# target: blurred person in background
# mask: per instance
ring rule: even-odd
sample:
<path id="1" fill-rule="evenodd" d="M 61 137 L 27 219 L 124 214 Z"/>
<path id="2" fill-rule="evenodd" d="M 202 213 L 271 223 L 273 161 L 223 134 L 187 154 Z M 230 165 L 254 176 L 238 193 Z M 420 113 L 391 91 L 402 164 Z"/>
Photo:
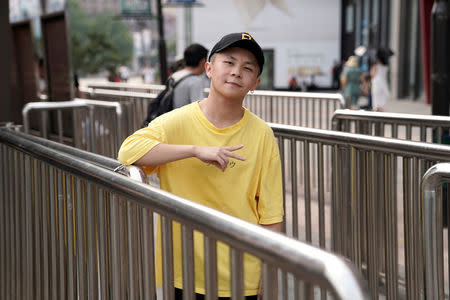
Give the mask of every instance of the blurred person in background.
<path id="1" fill-rule="evenodd" d="M 205 64 L 208 52 L 206 48 L 199 44 L 193 44 L 185 48 L 183 58 L 185 67 L 171 75 L 171 78 L 174 78 L 175 82 L 178 82 L 174 89 L 173 104 L 174 109 L 178 108 L 204 98 L 203 92 L 204 88 L 208 88 L 210 84 L 209 78 L 205 75 Z"/>
<path id="2" fill-rule="evenodd" d="M 358 99 L 361 94 L 360 80 L 362 73 L 361 69 L 359 67 L 359 62 L 357 56 L 350 56 L 346 62 L 344 69 L 341 76 L 341 80 L 342 92 L 345 99 L 346 105 L 347 108 L 356 109 L 358 104 Z"/>
<path id="3" fill-rule="evenodd" d="M 388 98 L 390 97 L 390 93 L 389 89 L 387 75 L 388 77 L 388 59 L 391 53 L 382 49 L 378 49 L 376 53 L 376 63 L 372 66 L 370 70 L 370 74 L 372 78 L 372 95 L 373 109 L 376 111 L 384 111 L 384 107 Z"/>

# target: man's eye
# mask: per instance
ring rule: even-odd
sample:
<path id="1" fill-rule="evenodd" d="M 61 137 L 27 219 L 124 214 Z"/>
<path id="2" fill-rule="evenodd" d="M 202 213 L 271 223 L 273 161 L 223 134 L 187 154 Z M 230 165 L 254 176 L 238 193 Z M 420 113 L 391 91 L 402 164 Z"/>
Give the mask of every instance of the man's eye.
<path id="1" fill-rule="evenodd" d="M 253 71 L 253 69 L 248 67 L 244 67 L 245 70 L 249 71 Z"/>
<path id="2" fill-rule="evenodd" d="M 224 63 L 228 64 L 232 64 L 232 62 L 230 61 L 224 61 Z"/>

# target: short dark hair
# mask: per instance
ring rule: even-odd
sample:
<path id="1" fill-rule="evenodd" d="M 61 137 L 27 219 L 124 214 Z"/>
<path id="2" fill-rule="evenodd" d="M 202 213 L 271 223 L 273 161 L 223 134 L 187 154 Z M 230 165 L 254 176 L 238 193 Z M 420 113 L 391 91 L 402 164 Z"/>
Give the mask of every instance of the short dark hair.
<path id="1" fill-rule="evenodd" d="M 189 46 L 184 50 L 184 61 L 186 66 L 194 67 L 198 66 L 200 62 L 202 59 L 206 59 L 208 52 L 206 48 L 199 44 L 193 44 Z"/>

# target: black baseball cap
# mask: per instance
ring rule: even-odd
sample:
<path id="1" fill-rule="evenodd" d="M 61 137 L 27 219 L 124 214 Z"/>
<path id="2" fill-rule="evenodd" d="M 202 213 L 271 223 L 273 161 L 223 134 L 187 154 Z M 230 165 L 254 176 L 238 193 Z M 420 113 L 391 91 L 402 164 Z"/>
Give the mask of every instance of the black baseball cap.
<path id="1" fill-rule="evenodd" d="M 259 66 L 260 71 L 259 74 L 261 74 L 263 69 L 264 61 L 264 57 L 262 49 L 249 33 L 242 32 L 240 33 L 233 33 L 226 35 L 218 42 L 214 46 L 208 56 L 208 60 L 209 62 L 213 54 L 218 53 L 226 49 L 233 47 L 237 47 L 245 49 L 251 52 L 255 57 Z"/>

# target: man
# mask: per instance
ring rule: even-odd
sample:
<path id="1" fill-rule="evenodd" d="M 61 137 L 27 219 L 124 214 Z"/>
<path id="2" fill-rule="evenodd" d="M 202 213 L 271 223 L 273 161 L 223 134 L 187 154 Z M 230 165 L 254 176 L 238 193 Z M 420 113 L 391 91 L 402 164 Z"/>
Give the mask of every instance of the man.
<path id="1" fill-rule="evenodd" d="M 155 119 L 147 127 L 136 132 L 125 140 L 119 152 L 119 161 L 126 165 L 135 164 L 143 167 L 147 172 L 157 172 L 160 179 L 161 188 L 177 195 L 253 223 L 280 232 L 283 218 L 283 208 L 281 166 L 278 147 L 271 129 L 267 124 L 242 106 L 245 95 L 258 86 L 264 63 L 263 52 L 255 40 L 247 33 L 234 33 L 225 36 L 213 47 L 206 64 L 206 74 L 211 79 L 210 92 L 207 98 L 174 110 Z M 228 300 L 231 295 L 229 268 L 230 264 L 227 245 L 219 244 L 217 249 L 218 271 L 218 296 Z M 248 299 L 257 299 L 260 286 L 260 262 L 253 256 L 245 255 L 244 260 L 245 283 L 244 292 Z M 182 273 L 180 227 L 178 223 L 173 223 L 174 281 L 176 299 L 182 299 Z M 205 293 L 203 257 L 203 235 L 194 232 L 196 299 L 201 299 Z M 157 247 L 157 263 L 160 267 L 160 247 Z"/>
<path id="2" fill-rule="evenodd" d="M 180 78 L 185 78 L 175 86 L 173 97 L 173 102 L 174 108 L 178 108 L 195 101 L 204 98 L 203 93 L 204 88 L 209 87 L 209 80 L 204 76 L 206 57 L 207 59 L 208 50 L 199 44 L 192 44 L 185 49 L 184 54 L 184 61 L 185 67 L 181 70 L 174 73 L 171 77 L 177 82 Z M 190 75 L 196 75 L 194 76 L 188 76 Z"/>

